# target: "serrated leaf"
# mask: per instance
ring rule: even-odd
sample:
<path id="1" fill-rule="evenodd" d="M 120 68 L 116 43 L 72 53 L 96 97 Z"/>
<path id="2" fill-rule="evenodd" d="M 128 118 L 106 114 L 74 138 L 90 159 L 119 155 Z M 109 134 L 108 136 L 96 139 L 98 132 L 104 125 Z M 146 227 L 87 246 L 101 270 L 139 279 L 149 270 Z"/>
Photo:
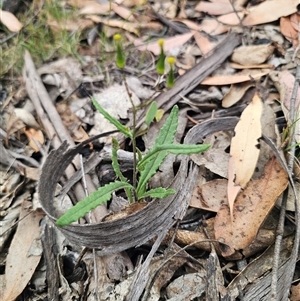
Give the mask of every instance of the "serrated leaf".
<path id="1" fill-rule="evenodd" d="M 157 198 L 164 198 L 175 193 L 175 190 L 170 188 L 171 189 L 167 189 L 165 188 L 160 187 L 158 188 L 152 189 L 145 192 L 141 197 L 142 198 L 148 197 Z"/>
<path id="2" fill-rule="evenodd" d="M 148 161 L 145 165 L 144 169 L 140 172 L 140 176 L 137 188 L 137 195 L 138 199 L 143 195 L 146 190 L 146 186 L 148 181 L 155 173 L 167 155 L 167 151 L 162 151 L 153 156 L 153 159 Z M 161 129 L 153 147 L 154 148 L 159 145 L 168 144 L 174 143 L 173 142 L 177 128 L 178 122 L 178 106 L 174 106 L 170 114 L 165 123 Z"/>
<path id="3" fill-rule="evenodd" d="M 100 113 L 112 124 L 122 133 L 127 137 L 130 138 L 132 138 L 132 134 L 129 128 L 123 125 L 116 119 L 112 116 L 99 104 L 95 98 L 91 97 L 92 102 L 93 104 Z"/>
<path id="4" fill-rule="evenodd" d="M 68 225 L 82 217 L 87 213 L 93 209 L 109 200 L 113 192 L 125 188 L 132 188 L 131 184 L 123 182 L 118 181 L 108 184 L 100 188 L 92 193 L 81 201 L 76 204 L 75 206 L 70 209 L 55 222 L 59 226 L 63 226 Z"/>
<path id="5" fill-rule="evenodd" d="M 143 169 L 145 164 L 153 159 L 153 155 L 154 156 L 159 152 L 163 151 L 167 151 L 168 153 L 177 154 L 192 154 L 202 152 L 207 150 L 210 146 L 209 144 L 196 145 L 194 144 L 165 144 L 163 145 L 158 145 L 152 148 L 144 157 L 138 164 L 138 169 Z"/>
<path id="6" fill-rule="evenodd" d="M 150 106 L 146 114 L 145 121 L 146 125 L 149 126 L 154 119 L 156 115 L 157 111 L 157 105 L 156 101 L 153 101 Z"/>

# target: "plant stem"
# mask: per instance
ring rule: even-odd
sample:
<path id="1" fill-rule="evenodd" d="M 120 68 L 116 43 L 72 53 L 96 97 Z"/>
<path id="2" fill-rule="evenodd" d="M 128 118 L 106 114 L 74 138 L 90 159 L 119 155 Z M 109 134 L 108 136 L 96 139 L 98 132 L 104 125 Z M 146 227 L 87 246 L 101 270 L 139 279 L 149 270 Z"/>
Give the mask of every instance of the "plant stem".
<path id="1" fill-rule="evenodd" d="M 139 201 L 138 200 L 136 191 L 137 185 L 137 161 L 136 154 L 137 156 L 136 143 L 136 108 L 133 101 L 132 97 L 132 93 L 131 93 L 127 84 L 126 77 L 123 69 L 122 71 L 122 75 L 124 83 L 129 99 L 131 103 L 132 108 L 133 120 L 132 136 L 131 143 L 132 141 L 133 157 L 133 188 L 134 186 L 133 193 L 133 197 L 135 202 Z"/>

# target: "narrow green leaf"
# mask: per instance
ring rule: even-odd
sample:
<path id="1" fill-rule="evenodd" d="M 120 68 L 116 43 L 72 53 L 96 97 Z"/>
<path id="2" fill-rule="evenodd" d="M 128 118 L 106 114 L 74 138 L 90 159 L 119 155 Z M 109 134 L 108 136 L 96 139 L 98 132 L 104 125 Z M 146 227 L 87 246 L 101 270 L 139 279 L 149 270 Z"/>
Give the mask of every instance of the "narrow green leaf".
<path id="1" fill-rule="evenodd" d="M 150 106 L 146 114 L 145 121 L 146 125 L 149 126 L 154 119 L 156 115 L 157 111 L 157 105 L 156 101 L 153 101 Z"/>
<path id="2" fill-rule="evenodd" d="M 199 145 L 191 144 L 165 144 L 163 145 L 159 145 L 155 146 L 145 155 L 143 159 L 139 161 L 138 166 L 139 170 L 144 168 L 145 164 L 150 161 L 154 159 L 153 158 L 158 152 L 167 151 L 168 153 L 177 154 L 190 154 L 202 152 L 206 151 L 210 146 L 209 144 L 203 144 Z"/>
<path id="3" fill-rule="evenodd" d="M 170 188 L 171 189 L 168 189 L 160 187 L 158 188 L 152 189 L 145 192 L 141 197 L 142 198 L 149 197 L 147 196 L 154 198 L 164 198 L 175 193 L 175 190 Z"/>
<path id="4" fill-rule="evenodd" d="M 111 183 L 99 188 L 97 191 L 95 191 L 71 208 L 63 215 L 57 220 L 56 224 L 59 226 L 63 226 L 68 225 L 82 217 L 87 213 L 93 209 L 109 200 L 113 192 L 123 188 L 131 188 L 133 187 L 128 183 L 118 181 L 115 182 Z"/>
<path id="5" fill-rule="evenodd" d="M 138 200 L 144 194 L 146 190 L 146 186 L 148 181 L 155 173 L 167 155 L 167 151 L 161 151 L 152 157 L 152 159 L 147 162 L 142 170 L 140 170 L 140 176 L 137 188 L 137 192 Z M 160 131 L 158 137 L 157 137 L 153 148 L 159 145 L 168 144 L 174 143 L 173 142 L 177 128 L 178 122 L 178 106 L 174 106 L 169 116 Z"/>
<path id="6" fill-rule="evenodd" d="M 175 105 L 172 109 L 165 123 L 162 127 L 157 138 L 156 137 L 155 145 L 160 145 L 173 142 L 176 132 L 178 124 L 178 112 L 179 110 L 177 105 Z"/>
<path id="7" fill-rule="evenodd" d="M 138 161 L 142 160 L 143 156 L 141 151 L 137 148 L 136 151 L 137 149 Z"/>
<path id="8" fill-rule="evenodd" d="M 132 138 L 132 134 L 129 128 L 123 125 L 116 119 L 112 116 L 99 104 L 95 98 L 91 97 L 92 102 L 93 104 L 100 113 L 112 124 L 122 133 L 127 137 Z"/>

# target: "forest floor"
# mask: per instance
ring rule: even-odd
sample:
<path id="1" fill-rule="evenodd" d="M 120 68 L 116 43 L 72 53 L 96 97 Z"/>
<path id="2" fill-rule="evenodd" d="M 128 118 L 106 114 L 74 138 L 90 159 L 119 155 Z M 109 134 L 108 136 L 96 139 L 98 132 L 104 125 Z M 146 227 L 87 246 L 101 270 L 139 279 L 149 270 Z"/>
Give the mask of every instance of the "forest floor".
<path id="1" fill-rule="evenodd" d="M 300 73 L 299 57 L 300 17 L 299 0 L 277 1 L 220 0 L 200 1 L 177 0 L 157 1 L 131 0 L 102 1 L 90 0 L 34 0 L 20 2 L 10 13 L 4 3 L 0 15 L 0 103 L 1 107 L 0 124 L 0 290 L 1 300 L 129 300 L 177 300 L 300 300 L 299 242 L 300 238 L 300 93 L 299 89 Z M 75 222 L 67 226 L 57 225 L 57 219 L 70 209 L 81 208 L 70 214 Z M 143 162 L 144 155 L 162 145 L 166 148 Z M 210 148 L 200 151 L 199 144 L 208 144 Z M 101 107 L 112 116 L 105 119 Z"/>

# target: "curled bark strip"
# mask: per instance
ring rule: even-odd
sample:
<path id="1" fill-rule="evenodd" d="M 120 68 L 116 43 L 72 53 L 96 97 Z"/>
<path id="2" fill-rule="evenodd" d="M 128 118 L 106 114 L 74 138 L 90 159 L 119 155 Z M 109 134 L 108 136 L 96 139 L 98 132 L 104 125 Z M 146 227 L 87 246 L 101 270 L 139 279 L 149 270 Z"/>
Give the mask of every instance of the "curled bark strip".
<path id="1" fill-rule="evenodd" d="M 192 163 L 189 168 L 189 156 L 182 156 L 180 167 L 171 185 L 176 190 L 176 194 L 161 200 L 154 200 L 139 211 L 120 219 L 93 224 L 77 225 L 70 225 L 59 228 L 72 243 L 82 246 L 99 249 L 98 255 L 107 255 L 123 251 L 131 247 L 140 245 L 148 241 L 166 229 L 170 229 L 178 218 L 182 218 L 188 206 L 191 192 L 195 184 L 198 167 Z M 38 189 L 41 204 L 45 212 L 54 224 L 57 219 L 53 204 L 54 194 L 56 186 L 68 165 L 71 163 L 74 158 L 90 140 L 90 139 L 72 148 L 68 149 L 68 145 L 65 141 L 58 149 L 51 152 L 43 166 Z M 186 136 L 184 143 L 189 144 L 200 142 L 207 135 L 222 130 L 229 130 L 233 129 L 239 119 L 235 117 L 227 117 L 214 119 L 204 122 L 193 127 Z"/>

